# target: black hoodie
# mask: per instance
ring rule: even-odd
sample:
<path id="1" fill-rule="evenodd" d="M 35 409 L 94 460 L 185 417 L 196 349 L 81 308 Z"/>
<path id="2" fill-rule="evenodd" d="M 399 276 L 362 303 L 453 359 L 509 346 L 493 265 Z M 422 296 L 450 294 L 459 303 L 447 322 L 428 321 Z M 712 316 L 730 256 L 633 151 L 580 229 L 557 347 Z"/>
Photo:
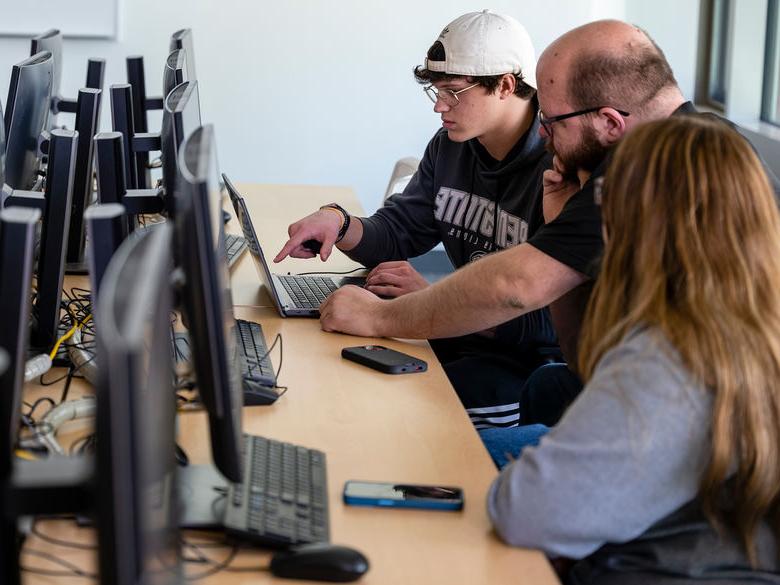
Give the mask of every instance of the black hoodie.
<path id="1" fill-rule="evenodd" d="M 392 195 L 375 214 L 362 220 L 364 232 L 360 243 L 346 254 L 353 259 L 369 267 L 391 260 L 403 260 L 423 254 L 442 241 L 451 263 L 458 268 L 489 253 L 525 242 L 543 225 L 542 206 L 542 172 L 551 166 L 551 156 L 546 152 L 538 131 L 538 122 L 535 116 L 533 124 L 502 161 L 495 161 L 476 138 L 462 143 L 449 140 L 447 130 L 439 130 L 429 143 L 416 173 L 402 193 Z M 549 346 L 556 342 L 547 309 L 535 311 L 500 326 L 496 334 L 497 339 L 507 342 Z M 497 219 L 499 230 L 493 229 Z"/>

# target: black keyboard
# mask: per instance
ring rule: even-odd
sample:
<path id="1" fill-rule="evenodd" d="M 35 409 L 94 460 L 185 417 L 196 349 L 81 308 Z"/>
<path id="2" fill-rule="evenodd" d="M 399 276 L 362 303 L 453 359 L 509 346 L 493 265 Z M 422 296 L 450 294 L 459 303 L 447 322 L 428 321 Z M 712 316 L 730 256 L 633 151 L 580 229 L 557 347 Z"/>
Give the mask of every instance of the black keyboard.
<path id="1" fill-rule="evenodd" d="M 239 352 L 244 354 L 242 378 L 253 380 L 259 384 L 272 387 L 276 386 L 276 375 L 269 354 L 266 342 L 261 325 L 257 323 L 236 318 L 236 332 Z"/>
<path id="2" fill-rule="evenodd" d="M 231 267 L 238 261 L 243 253 L 247 248 L 247 243 L 244 237 L 231 234 L 225 234 L 225 241 L 228 265 Z"/>
<path id="3" fill-rule="evenodd" d="M 227 533 L 266 546 L 282 546 L 329 541 L 329 525 L 325 454 L 320 451 L 256 436 L 244 435 L 243 450 L 244 482 L 230 485 L 223 524 Z"/>
<path id="4" fill-rule="evenodd" d="M 333 292 L 339 288 L 332 278 L 326 277 L 305 276 L 295 275 L 277 275 L 282 284 L 297 308 L 318 308 L 323 301 Z"/>

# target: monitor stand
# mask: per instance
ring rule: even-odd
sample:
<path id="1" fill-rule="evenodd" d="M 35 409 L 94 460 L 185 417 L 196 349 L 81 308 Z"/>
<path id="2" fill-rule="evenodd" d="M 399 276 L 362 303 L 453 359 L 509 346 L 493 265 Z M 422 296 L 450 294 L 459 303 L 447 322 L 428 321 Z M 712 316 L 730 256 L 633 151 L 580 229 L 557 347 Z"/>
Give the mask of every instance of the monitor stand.
<path id="1" fill-rule="evenodd" d="M 65 273 L 73 275 L 84 275 L 88 274 L 88 267 L 85 261 L 80 261 L 78 262 L 70 262 L 65 264 Z"/>
<path id="2" fill-rule="evenodd" d="M 188 465 L 177 469 L 179 508 L 179 524 L 181 529 L 215 530 L 222 530 L 224 517 L 228 495 L 228 483 L 215 467 L 211 465 Z"/>

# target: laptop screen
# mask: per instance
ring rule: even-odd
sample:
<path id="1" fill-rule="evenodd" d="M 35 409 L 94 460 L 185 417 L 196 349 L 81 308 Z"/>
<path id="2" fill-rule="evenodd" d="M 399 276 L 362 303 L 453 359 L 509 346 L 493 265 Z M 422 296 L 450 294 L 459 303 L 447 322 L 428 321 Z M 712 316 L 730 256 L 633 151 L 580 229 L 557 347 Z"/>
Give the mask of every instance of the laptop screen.
<path id="1" fill-rule="evenodd" d="M 283 305 L 274 285 L 271 272 L 262 250 L 244 199 L 238 192 L 227 176 L 223 173 L 223 179 L 247 243 L 248 248 L 252 257 L 261 281 L 265 283 L 278 308 L 281 310 Z"/>

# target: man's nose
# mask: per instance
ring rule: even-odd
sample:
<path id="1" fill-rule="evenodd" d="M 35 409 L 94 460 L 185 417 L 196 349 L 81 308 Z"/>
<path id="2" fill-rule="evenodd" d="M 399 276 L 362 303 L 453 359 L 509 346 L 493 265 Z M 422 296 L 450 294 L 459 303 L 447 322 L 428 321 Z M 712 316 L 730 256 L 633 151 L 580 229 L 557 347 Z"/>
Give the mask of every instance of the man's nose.
<path id="1" fill-rule="evenodd" d="M 451 108 L 444 100 L 439 97 L 436 101 L 434 107 L 434 112 L 441 113 L 449 111 Z"/>

